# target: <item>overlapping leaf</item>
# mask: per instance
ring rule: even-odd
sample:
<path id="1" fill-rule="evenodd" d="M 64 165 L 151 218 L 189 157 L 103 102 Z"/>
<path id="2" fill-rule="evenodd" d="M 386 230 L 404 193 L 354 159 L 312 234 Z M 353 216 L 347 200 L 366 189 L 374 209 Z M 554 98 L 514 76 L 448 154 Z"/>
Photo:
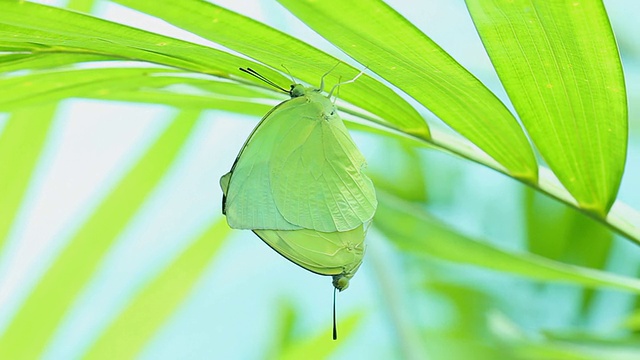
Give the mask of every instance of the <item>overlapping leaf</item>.
<path id="1" fill-rule="evenodd" d="M 188 137 L 198 117 L 198 112 L 185 112 L 169 126 L 148 152 L 76 233 L 22 305 L 5 331 L 0 337 L 0 359 L 35 358 L 40 355 L 57 326 L 79 292 L 89 280 L 99 261 L 140 206 L 154 187 L 160 180 Z"/>
<path id="2" fill-rule="evenodd" d="M 48 131 L 53 120 L 53 115 L 55 111 L 55 105 L 50 106 L 34 107 L 15 112 L 9 117 L 8 123 L 0 133 L 0 175 L 0 223 L 0 253 L 4 246 L 4 242 L 7 238 L 13 222 L 17 214 L 41 151 L 43 149 Z"/>
<path id="3" fill-rule="evenodd" d="M 433 256 L 459 263 L 470 264 L 509 273 L 525 276 L 536 280 L 576 283 L 590 288 L 605 287 L 615 288 L 640 293 L 640 280 L 616 275 L 588 268 L 562 263 L 531 254 L 514 254 L 471 239 L 449 228 L 439 221 L 431 217 L 423 210 L 408 202 L 400 200 L 387 194 L 379 194 L 379 206 L 373 223 L 402 248 L 412 252 Z"/>
<path id="4" fill-rule="evenodd" d="M 410 95 L 420 102 L 453 128 L 474 143 L 506 168 L 511 175 L 529 182 L 535 182 L 537 178 L 537 166 L 531 147 L 517 121 L 497 97 L 441 48 L 395 11 L 381 1 L 358 0 L 354 1 L 341 1 L 337 0 L 319 1 L 279 0 L 285 7 L 309 26 L 346 53 Z"/>
<path id="5" fill-rule="evenodd" d="M 159 0 L 152 2 L 141 0 L 116 0 L 116 2 L 163 19 L 170 23 L 234 50 L 275 68 L 279 68 L 283 65 L 297 78 L 317 86 L 320 75 L 325 73 L 338 64 L 339 60 L 291 36 L 276 30 L 256 21 L 218 6 L 200 0 L 185 0 L 178 2 L 167 0 Z M 381 117 L 387 124 L 405 132 L 425 139 L 429 137 L 429 129 L 419 114 L 404 100 L 389 88 L 365 74 L 354 83 L 341 87 L 340 98 Z M 342 64 L 330 72 L 334 82 L 339 79 L 343 81 L 354 78 L 360 71 L 346 64 Z"/>
<path id="6" fill-rule="evenodd" d="M 583 208 L 601 216 L 605 215 L 615 200 L 624 169 L 627 141 L 627 108 L 624 78 L 615 40 L 602 1 L 561 1 L 529 0 L 505 1 L 467 0 L 468 7 L 485 46 L 508 94 L 537 148 L 563 184 Z"/>
<path id="7" fill-rule="evenodd" d="M 187 297 L 195 283 L 217 252 L 230 230 L 226 223 L 222 218 L 211 224 L 198 238 L 155 278 L 140 291 L 120 314 L 99 337 L 83 357 L 87 359 L 117 359 L 133 358 L 141 352 L 146 344 L 182 301 Z"/>

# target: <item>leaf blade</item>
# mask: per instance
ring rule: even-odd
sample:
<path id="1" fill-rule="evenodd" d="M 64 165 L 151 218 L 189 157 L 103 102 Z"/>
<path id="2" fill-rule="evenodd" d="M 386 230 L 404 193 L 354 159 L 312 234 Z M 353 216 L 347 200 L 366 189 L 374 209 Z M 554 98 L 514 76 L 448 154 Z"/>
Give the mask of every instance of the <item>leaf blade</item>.
<path id="1" fill-rule="evenodd" d="M 175 257 L 176 258 L 153 279 L 147 283 L 125 308 L 110 324 L 82 357 L 88 359 L 117 359 L 134 358 L 143 350 L 144 346 L 179 305 L 189 294 L 195 283 L 206 267 L 216 255 L 218 250 L 231 230 L 223 219 L 219 219 L 211 224 L 192 244 Z"/>
<path id="2" fill-rule="evenodd" d="M 55 109 L 55 105 L 50 106 L 34 107 L 12 113 L 8 123 L 0 134 L 0 173 L 4 174 L 0 179 L 0 230 L 0 253 L 3 248 L 6 239 L 19 208 L 42 149 L 43 149 L 48 131 L 53 121 Z"/>
<path id="3" fill-rule="evenodd" d="M 311 84 L 318 84 L 319 74 L 323 74 L 334 67 L 339 60 L 291 36 L 249 18 L 210 3 L 194 0 L 185 0 L 178 3 L 170 0 L 159 0 L 152 3 L 142 0 L 115 0 L 118 3 L 160 18 L 177 26 L 279 69 L 283 63 L 294 76 Z M 430 136 L 428 127 L 421 116 L 408 103 L 389 88 L 365 74 L 354 83 L 340 87 L 340 98 L 382 117 L 389 125 L 411 134 L 427 140 Z M 331 72 L 330 76 L 334 81 L 352 79 L 358 74 L 358 70 L 346 64 L 342 64 Z"/>
<path id="4" fill-rule="evenodd" d="M 537 165 L 530 145 L 517 121 L 496 96 L 492 93 L 434 42 L 382 1 L 317 1 L 279 0 L 286 8 L 313 29 L 353 58 L 360 62 L 417 100 L 458 132 L 467 138 L 507 168 L 511 174 L 528 182 L 535 182 L 537 178 Z"/>
<path id="5" fill-rule="evenodd" d="M 10 0 L 0 0 L 0 44 L 5 51 L 31 52 L 35 54 L 44 53 L 90 54 L 105 56 L 115 60 L 138 60 L 221 77 L 230 78 L 232 74 L 249 79 L 238 68 L 238 63 L 253 67 L 272 80 L 287 81 L 281 74 L 255 62 L 218 50 L 201 45 L 141 30 L 72 11 L 35 3 Z"/>
<path id="6" fill-rule="evenodd" d="M 454 231 L 416 206 L 387 194 L 379 193 L 379 205 L 374 224 L 405 250 L 419 254 L 433 256 L 458 263 L 470 264 L 539 280 L 572 283 L 591 288 L 607 287 L 640 293 L 640 280 L 621 276 L 588 268 L 558 262 L 532 254 L 518 254 L 505 251 L 472 239 Z"/>
<path id="7" fill-rule="evenodd" d="M 607 213 L 615 200 L 624 169 L 627 139 L 627 117 L 626 94 L 619 54 L 603 4 L 599 1 L 552 2 L 533 0 L 523 0 L 511 2 L 467 0 L 467 5 L 489 55 L 508 94 L 537 148 L 563 184 L 583 208 L 603 217 Z"/>
<path id="8" fill-rule="evenodd" d="M 76 295 L 89 280 L 99 261 L 137 210 L 160 179 L 177 154 L 197 120 L 199 112 L 183 112 L 165 131 L 147 153 L 127 175 L 76 233 L 18 310 L 4 333 L 0 338 L 0 358 L 36 358 L 43 350 L 58 324 L 73 301 Z"/>

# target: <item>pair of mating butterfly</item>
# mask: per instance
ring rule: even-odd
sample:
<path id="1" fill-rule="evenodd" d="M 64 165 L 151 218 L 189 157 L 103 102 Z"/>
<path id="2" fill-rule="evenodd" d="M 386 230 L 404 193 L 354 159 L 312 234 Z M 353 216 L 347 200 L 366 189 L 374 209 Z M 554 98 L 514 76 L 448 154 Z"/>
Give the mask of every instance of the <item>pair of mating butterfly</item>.
<path id="1" fill-rule="evenodd" d="M 332 92 L 345 82 L 334 86 L 328 96 L 323 95 L 324 75 L 319 89 L 307 88 L 300 84 L 293 84 L 288 91 L 249 68 L 241 70 L 290 95 L 291 99 L 282 102 L 265 115 L 245 142 L 230 171 L 220 179 L 223 195 L 222 209 L 231 228 L 251 230 L 272 248 L 291 261 L 312 272 L 333 277 L 334 293 L 334 339 L 336 339 L 335 312 L 335 289 L 344 290 L 362 262 L 365 248 L 364 238 L 377 206 L 375 191 L 372 182 L 363 172 L 366 162 L 348 132 L 331 99 Z"/>

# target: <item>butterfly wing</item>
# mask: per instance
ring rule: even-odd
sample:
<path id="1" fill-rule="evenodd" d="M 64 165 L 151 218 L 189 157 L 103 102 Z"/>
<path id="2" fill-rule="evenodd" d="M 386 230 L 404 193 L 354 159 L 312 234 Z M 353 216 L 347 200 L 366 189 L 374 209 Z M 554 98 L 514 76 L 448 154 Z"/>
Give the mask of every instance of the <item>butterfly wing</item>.
<path id="1" fill-rule="evenodd" d="M 364 251 L 364 239 L 377 205 L 374 188 L 370 179 L 362 173 L 365 161 L 329 99 L 313 91 L 282 103 L 265 116 L 245 143 L 230 172 L 219 179 L 223 194 L 223 211 L 231 228 L 251 229 L 272 248 L 291 261 L 308 270 L 323 275 L 332 275 L 337 289 L 344 290 L 362 262 Z"/>
<path id="2" fill-rule="evenodd" d="M 362 262 L 365 250 L 364 239 L 366 232 L 366 225 L 362 224 L 352 230 L 344 232 L 332 232 L 328 233 L 307 229 L 289 231 L 273 230 L 253 230 L 256 234 L 272 248 L 291 261 L 308 270 L 321 275 L 344 275 L 351 278 Z"/>
<path id="3" fill-rule="evenodd" d="M 227 220 L 230 227 L 238 229 L 267 229 L 290 230 L 300 229 L 301 227 L 291 223 L 284 219 L 277 207 L 272 192 L 272 186 L 270 172 L 274 151 L 286 135 L 295 109 L 304 100 L 296 98 L 284 102 L 276 107 L 264 117 L 247 140 L 239 154 L 230 172 L 221 178 L 220 183 L 224 194 L 223 201 L 223 213 L 227 216 Z"/>
<path id="4" fill-rule="evenodd" d="M 327 97 L 319 95 L 296 109 L 296 118 L 291 120 L 286 137 L 274 151 L 270 179 L 275 202 L 284 219 L 290 223 L 306 228 L 326 232 L 352 230 L 373 218 L 377 204 L 374 187 L 371 181 L 362 171 L 366 163 L 332 104 Z"/>

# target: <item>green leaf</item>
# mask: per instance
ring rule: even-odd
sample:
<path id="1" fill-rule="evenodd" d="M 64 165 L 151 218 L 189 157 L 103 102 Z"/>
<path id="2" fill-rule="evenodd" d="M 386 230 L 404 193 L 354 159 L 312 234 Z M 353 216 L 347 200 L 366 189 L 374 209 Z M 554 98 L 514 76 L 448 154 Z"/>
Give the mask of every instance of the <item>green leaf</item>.
<path id="1" fill-rule="evenodd" d="M 296 309 L 288 300 L 284 299 L 280 301 L 277 321 L 278 327 L 272 336 L 271 347 L 264 358 L 269 359 L 292 359 L 309 358 L 309 354 L 313 354 L 313 358 L 324 359 L 328 358 L 337 351 L 347 338 L 349 338 L 357 327 L 362 321 L 363 313 L 359 312 L 352 313 L 347 316 L 338 319 L 339 333 L 338 341 L 332 341 L 332 329 L 329 327 L 320 332 L 296 336 L 296 325 L 301 322 L 304 314 Z"/>
<path id="2" fill-rule="evenodd" d="M 22 305 L 0 339 L 0 359 L 35 359 L 42 351 L 66 312 L 82 288 L 86 285 L 101 259 L 155 186 L 162 178 L 188 137 L 198 118 L 199 112 L 185 112 L 176 118 L 134 168 L 127 174 L 78 231 L 74 235 Z"/>
<path id="3" fill-rule="evenodd" d="M 483 360 L 506 359 L 510 358 L 506 349 L 494 340 L 494 336 L 487 327 L 487 317 L 501 307 L 501 299 L 489 295 L 482 290 L 468 286 L 463 286 L 447 281 L 438 280 L 439 274 L 429 274 L 426 291 L 434 292 L 436 296 L 444 298 L 452 314 L 452 320 L 436 327 L 429 327 L 422 332 L 422 336 L 431 340 L 425 344 L 431 359 L 466 359 Z M 426 267 L 433 269 L 433 264 L 426 264 Z"/>
<path id="4" fill-rule="evenodd" d="M 12 113 L 0 135 L 0 193 L 0 253 L 18 211 L 25 192 L 32 176 L 37 161 L 44 146 L 47 134 L 52 122 L 56 105 L 40 107 L 33 107 Z"/>
<path id="5" fill-rule="evenodd" d="M 530 145 L 517 121 L 496 96 L 441 48 L 395 11 L 381 1 L 360 0 L 346 1 L 279 0 L 285 7 L 309 26 L 353 58 L 412 96 L 458 132 L 470 140 L 501 164 L 515 177 L 534 184 L 537 179 L 537 164 Z"/>
<path id="6" fill-rule="evenodd" d="M 133 359 L 143 350 L 145 345 L 189 294 L 195 283 L 217 252 L 230 230 L 224 219 L 219 219 L 211 224 L 191 245 L 180 254 L 136 295 L 100 336 L 83 357 L 85 359 Z"/>
<path id="7" fill-rule="evenodd" d="M 0 110 L 8 110 L 75 97 L 110 99 L 116 100 L 166 103 L 180 106 L 180 98 L 186 100 L 188 105 L 195 107 L 194 99 L 201 99 L 199 108 L 214 108 L 253 114 L 264 114 L 270 108 L 260 103 L 253 104 L 246 98 L 269 98 L 270 96 L 259 90 L 235 83 L 224 83 L 205 78 L 188 77 L 186 72 L 169 69 L 149 68 L 106 68 L 44 71 L 25 75 L 0 78 L 0 87 L 7 90 L 7 95 L 0 98 Z M 183 87 L 169 88 L 174 85 L 179 85 Z M 199 95 L 189 95 L 189 92 Z"/>
<path id="8" fill-rule="evenodd" d="M 583 213 L 559 203 L 530 189 L 525 189 L 525 208 L 527 237 L 529 250 L 535 254 L 566 263 L 598 269 L 603 269 L 609 257 L 613 241 L 613 234 L 609 229 Z M 584 314 L 589 310 L 594 294 L 593 290 L 584 290 L 581 309 Z M 585 239 L 589 240 L 589 245 L 585 247 Z"/>
<path id="9" fill-rule="evenodd" d="M 491 0 L 467 0 L 467 5 L 486 48 L 502 82 L 522 121 L 539 151 L 562 183 L 583 208 L 603 217 L 614 202 L 624 169 L 627 141 L 627 110 L 625 86 L 619 53 L 602 1 L 556 1 L 534 0 L 501 1 Z"/>
<path id="10" fill-rule="evenodd" d="M 479 266 L 503 272 L 519 275 L 538 280 L 557 282 L 567 282 L 591 288 L 608 287 L 640 293 L 640 280 L 555 261 L 532 254 L 518 254 L 505 251 L 472 239 L 455 231 L 427 214 L 422 208 L 380 192 L 378 209 L 374 221 L 375 226 L 382 231 L 402 249 L 419 254 L 437 257 L 454 262 Z"/>
<path id="11" fill-rule="evenodd" d="M 112 57 L 102 55 L 86 54 L 77 54 L 55 53 L 46 54 L 38 53 L 29 53 L 25 54 L 19 53 L 6 53 L 0 55 L 0 73 L 21 70 L 34 70 L 51 68 L 80 63 L 85 62 L 97 61 L 112 60 Z"/>
<path id="12" fill-rule="evenodd" d="M 85 97 L 94 94 L 107 93 L 121 90 L 134 89 L 143 86 L 163 86 L 188 81 L 183 78 L 162 75 L 178 74 L 175 70 L 151 68 L 122 68 L 100 69 L 69 70 L 33 73 L 28 75 L 0 78 L 0 88 L 8 90 L 5 95 L 0 98 L 0 111 L 6 111 L 42 103 L 56 102 L 63 99 L 73 97 Z"/>
<path id="13" fill-rule="evenodd" d="M 382 189 L 399 197 L 405 200 L 414 201 L 418 202 L 427 200 L 427 188 L 424 167 L 422 163 L 422 159 L 417 149 L 391 137 L 389 136 L 383 138 L 381 144 L 379 157 L 374 156 L 373 161 L 369 161 L 367 169 L 367 173 L 374 183 L 376 189 Z M 377 161 L 378 158 L 383 160 Z"/>
<path id="14" fill-rule="evenodd" d="M 163 36 L 67 10 L 24 1 L 0 0 L 0 47 L 4 51 L 29 51 L 33 53 L 46 53 L 85 54 L 103 55 L 115 60 L 137 60 L 228 78 L 233 74 L 246 78 L 247 76 L 238 70 L 238 66 L 251 66 L 274 81 L 290 81 L 279 73 L 254 62 L 219 50 L 169 37 Z"/>
<path id="15" fill-rule="evenodd" d="M 363 316 L 362 312 L 356 312 L 340 319 L 339 326 L 338 341 L 332 340 L 332 330 L 329 326 L 324 330 L 320 332 L 306 336 L 304 338 L 295 340 L 286 344 L 278 358 L 284 360 L 291 360 L 308 358 L 311 353 L 315 359 L 325 359 L 332 355 L 341 344 L 343 340 L 351 336 L 361 322 Z"/>
<path id="16" fill-rule="evenodd" d="M 207 2 L 196 0 L 184 0 L 177 2 L 170 0 L 159 0 L 152 2 L 141 0 L 115 0 L 118 3 L 160 18 L 172 24 L 278 69 L 284 65 L 293 76 L 317 87 L 321 76 L 338 64 L 339 60 L 299 40 L 256 21 Z M 429 129 L 420 115 L 404 100 L 389 88 L 365 74 L 355 82 L 341 87 L 339 97 L 384 119 L 387 125 L 424 139 L 429 139 Z M 329 74 L 333 82 L 349 80 L 358 75 L 358 70 L 346 64 L 341 64 Z M 238 62 L 244 67 L 244 63 Z"/>
<path id="17" fill-rule="evenodd" d="M 613 239 L 613 233 L 600 223 L 580 212 L 557 202 L 527 188 L 525 194 L 525 209 L 527 224 L 528 245 L 531 252 L 551 259 L 594 268 L 603 268 L 606 262 Z M 589 246 L 585 246 L 584 239 L 589 239 Z"/>
<path id="18" fill-rule="evenodd" d="M 68 0 L 67 5 L 66 3 L 66 8 L 81 12 L 90 13 L 95 4 L 98 0 Z"/>
<path id="19" fill-rule="evenodd" d="M 210 95 L 197 95 L 178 93 L 170 91 L 151 89 L 136 90 L 111 92 L 106 94 L 91 94 L 90 98 L 109 100 L 166 105 L 169 105 L 181 109 L 214 109 L 256 116 L 260 117 L 268 112 L 274 106 L 250 100 L 238 100 Z"/>

